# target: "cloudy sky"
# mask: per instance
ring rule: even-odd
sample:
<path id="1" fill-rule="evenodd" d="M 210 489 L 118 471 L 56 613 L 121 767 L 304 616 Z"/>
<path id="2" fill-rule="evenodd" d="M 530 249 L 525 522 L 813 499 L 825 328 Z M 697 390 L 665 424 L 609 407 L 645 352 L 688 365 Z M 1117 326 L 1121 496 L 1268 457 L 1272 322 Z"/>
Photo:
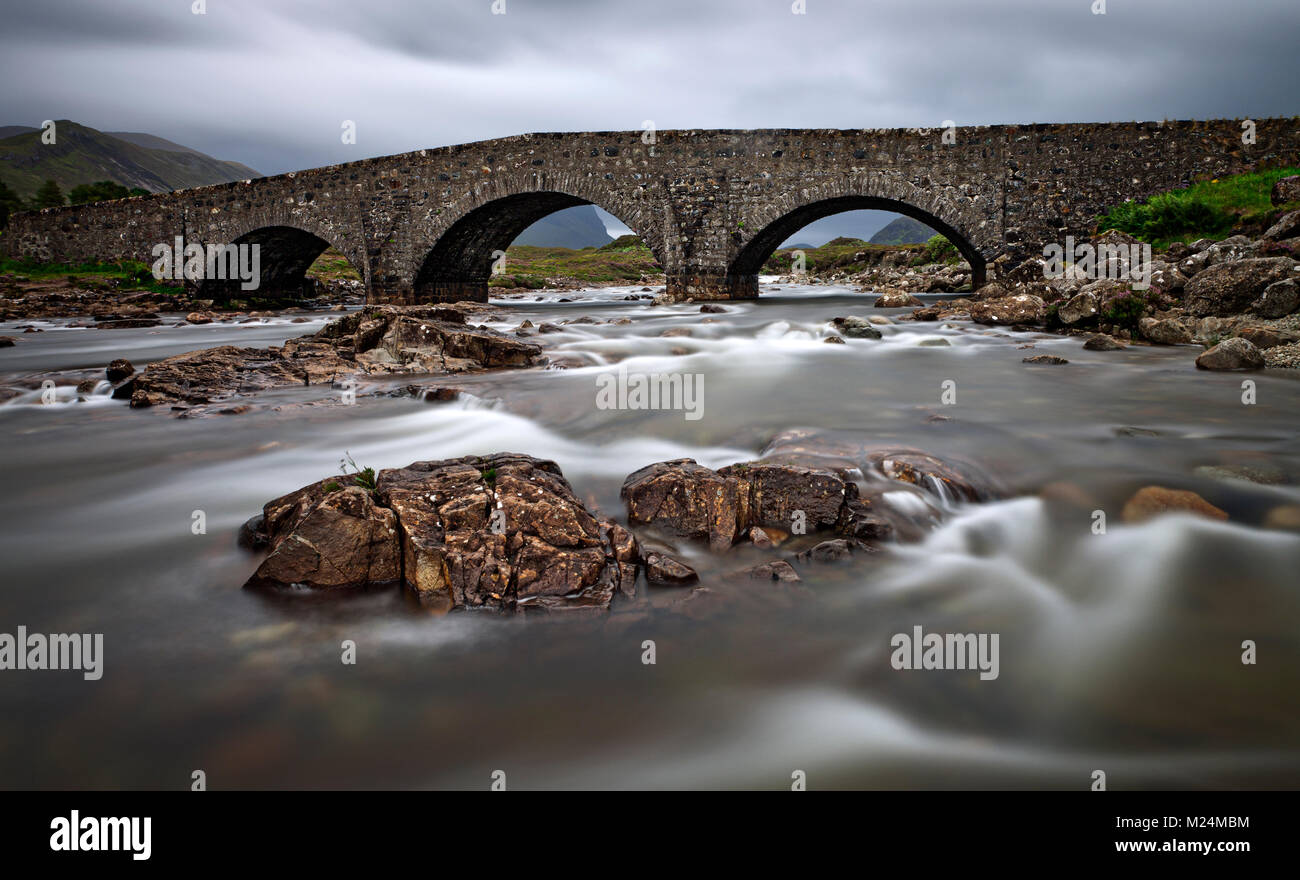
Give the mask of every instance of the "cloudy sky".
<path id="1" fill-rule="evenodd" d="M 206 14 L 195 15 L 188 0 L 2 0 L 5 26 L 0 33 L 0 124 L 37 124 L 44 119 L 70 118 L 100 129 L 150 132 L 268 173 L 529 131 L 637 129 L 648 119 L 661 128 L 930 126 L 952 118 L 957 124 L 1300 115 L 1300 3 L 1295 0 L 1106 0 L 1106 14 L 1095 15 L 1090 0 L 805 0 L 806 14 L 794 14 L 790 0 L 497 0 L 498 15 L 491 0 L 206 0 Z M 341 143 L 342 120 L 356 121 L 357 144 Z"/>

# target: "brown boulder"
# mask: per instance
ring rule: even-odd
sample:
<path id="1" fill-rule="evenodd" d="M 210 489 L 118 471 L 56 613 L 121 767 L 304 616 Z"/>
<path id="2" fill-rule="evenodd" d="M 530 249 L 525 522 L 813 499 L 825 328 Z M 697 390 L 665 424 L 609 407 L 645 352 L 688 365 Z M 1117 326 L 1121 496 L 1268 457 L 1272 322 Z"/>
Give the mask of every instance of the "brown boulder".
<path id="1" fill-rule="evenodd" d="M 1171 489 L 1159 486 L 1148 486 L 1139 490 L 1126 502 L 1121 515 L 1122 521 L 1130 523 L 1142 522 L 1163 513 L 1190 513 L 1218 520 L 1227 520 L 1227 513 L 1206 501 L 1195 492 Z"/>
<path id="2" fill-rule="evenodd" d="M 133 366 L 126 358 L 119 358 L 113 360 L 107 365 L 105 373 L 107 380 L 115 385 L 131 376 L 135 371 Z"/>
<path id="3" fill-rule="evenodd" d="M 1094 351 L 1108 351 L 1123 350 L 1128 347 L 1108 335 L 1099 333 L 1089 335 L 1083 345 L 1083 349 Z"/>
<path id="4" fill-rule="evenodd" d="M 635 567 L 635 546 L 629 535 L 592 515 L 574 495 L 556 464 L 525 455 L 502 453 L 491 456 L 413 463 L 405 468 L 380 471 L 375 495 L 397 514 L 401 539 L 403 579 L 424 605 L 437 609 L 492 607 L 504 610 L 607 610 L 615 590 L 631 588 L 626 569 Z"/>
<path id="5" fill-rule="evenodd" d="M 1300 236 L 1300 209 L 1283 214 L 1261 237 L 1267 241 L 1280 241 Z"/>
<path id="6" fill-rule="evenodd" d="M 343 360 L 328 350 L 316 352 L 312 358 L 284 358 L 279 349 L 240 348 L 233 346 L 220 346 L 173 356 L 151 364 L 134 377 L 131 407 L 144 407 L 173 403 L 203 404 L 224 398 L 234 393 L 257 391 L 284 385 L 327 384 L 336 377 L 355 369 L 355 365 Z"/>
<path id="7" fill-rule="evenodd" d="M 356 476 L 329 477 L 267 503 L 256 531 L 273 550 L 250 582 L 250 586 L 300 584 L 317 588 L 405 583 L 425 606 L 438 610 L 481 607 L 508 611 L 607 610 L 615 592 L 634 593 L 640 555 L 636 539 L 620 525 L 594 517 L 578 500 L 554 463 L 503 452 L 493 456 L 413 463 L 406 468 L 380 471 L 373 492 L 355 484 Z"/>
<path id="8" fill-rule="evenodd" d="M 699 580 L 698 574 L 694 569 L 672 556 L 661 552 L 647 552 L 643 558 L 647 582 L 650 586 L 661 587 L 682 587 L 696 585 Z"/>
<path id="9" fill-rule="evenodd" d="M 629 524 L 655 525 L 676 536 L 708 540 L 710 547 L 716 551 L 727 549 L 743 531 L 741 523 L 747 520 L 747 513 L 741 505 L 748 499 L 742 493 L 739 480 L 726 477 L 688 458 L 652 464 L 629 475 L 622 486 L 621 495 L 627 506 Z"/>
<path id="10" fill-rule="evenodd" d="M 819 429 L 792 429 L 777 434 L 762 451 L 761 459 L 851 472 L 855 469 L 878 479 L 907 483 L 942 500 L 985 501 L 1003 497 L 1004 491 L 989 474 L 972 462 L 952 456 L 939 457 L 917 449 L 864 442 L 853 433 L 828 431 Z M 866 500 L 869 488 L 858 492 Z M 896 517 L 890 520 L 897 527 L 902 524 Z M 897 488 L 886 482 L 881 488 Z"/>
<path id="11" fill-rule="evenodd" d="M 394 512 L 375 505 L 369 492 L 357 486 L 348 486 L 325 494 L 300 517 L 289 531 L 271 540 L 271 551 L 246 584 L 255 587 L 309 588 L 316 590 L 359 588 L 396 582 L 400 576 L 399 546 Z"/>

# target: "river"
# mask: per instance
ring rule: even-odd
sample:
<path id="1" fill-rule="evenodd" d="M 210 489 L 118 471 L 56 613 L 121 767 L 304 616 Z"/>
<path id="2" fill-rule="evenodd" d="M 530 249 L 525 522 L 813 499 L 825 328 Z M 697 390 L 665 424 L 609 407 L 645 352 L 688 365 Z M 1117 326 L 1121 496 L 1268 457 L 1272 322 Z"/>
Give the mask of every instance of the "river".
<path id="1" fill-rule="evenodd" d="M 110 331 L 46 321 L 0 353 L 0 384 L 37 388 L 43 375 L 57 372 L 58 402 L 43 406 L 35 389 L 0 404 L 0 554 L 4 558 L 0 632 L 103 633 L 103 678 L 88 682 L 78 671 L 0 671 L 0 786 L 7 788 L 188 788 L 197 769 L 211 788 L 487 788 L 502 770 L 510 787 L 788 788 L 799 770 L 810 788 L 1089 788 L 1098 769 L 1111 789 L 1300 786 L 1300 533 L 1260 526 L 1274 509 L 1300 504 L 1300 372 L 1197 372 L 1191 347 L 1085 351 L 1079 340 L 954 322 L 886 325 L 883 339 L 822 343 L 833 315 L 900 315 L 842 287 L 765 285 L 761 297 L 706 316 L 693 304 L 653 306 L 621 288 L 496 300 L 500 329 L 586 317 L 632 323 L 571 324 L 543 339 L 563 352 L 569 369 L 521 370 L 437 380 L 468 392 L 452 404 L 374 393 L 411 384 L 411 377 L 367 382 L 352 407 L 313 388 L 270 391 L 243 415 L 185 419 L 131 408 L 100 393 L 79 402 L 72 386 L 118 356 L 136 364 L 211 344 L 271 345 L 318 328 L 327 318 Z M 392 590 L 342 600 L 269 596 L 240 588 L 258 560 L 235 544 L 238 527 L 270 498 L 337 471 L 344 454 L 373 467 L 508 450 L 556 460 L 580 498 L 622 519 L 618 490 L 626 474 L 652 462 L 688 456 L 712 468 L 753 457 L 778 430 L 810 426 L 974 460 L 1004 483 L 1006 500 L 957 506 L 923 539 L 861 562 L 804 570 L 805 601 L 740 606 L 703 621 L 659 611 L 604 626 L 473 614 L 427 615 Z M 596 377 L 616 361 L 635 371 L 703 374 L 703 416 L 597 408 Z M 929 632 L 999 634 L 1000 672 L 894 670 L 889 640 L 919 625 Z M 1125 525 L 1119 513 L 1132 491 L 1151 484 L 1193 490 L 1230 514 L 1226 523 L 1180 515 Z M 1247 468 L 1268 483 L 1231 480 L 1207 467 Z M 720 563 L 683 545 L 708 580 Z M 1024 365 L 1030 354 L 1061 354 L 1066 366 Z M 1257 663 L 1242 663 L 1244 640 L 1256 643 Z M 1254 381 L 1255 404 L 1243 404 L 1243 379 Z M 347 640 L 356 644 L 356 664 L 340 662 Z M 1095 534 L 1093 509 L 1107 513 L 1105 533 Z M 655 642 L 655 664 L 642 663 L 646 640 Z"/>

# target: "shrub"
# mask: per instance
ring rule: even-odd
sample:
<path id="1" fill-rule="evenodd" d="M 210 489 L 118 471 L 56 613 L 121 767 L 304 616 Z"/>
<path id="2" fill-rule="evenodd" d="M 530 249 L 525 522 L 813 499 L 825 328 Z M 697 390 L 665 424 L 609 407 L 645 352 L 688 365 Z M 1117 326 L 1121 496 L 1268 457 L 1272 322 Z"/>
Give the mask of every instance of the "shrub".
<path id="1" fill-rule="evenodd" d="M 935 235 L 929 239 L 919 253 L 911 262 L 911 266 L 919 266 L 934 263 L 957 263 L 960 259 L 960 254 L 956 246 L 943 235 Z"/>
<path id="2" fill-rule="evenodd" d="M 1112 300 L 1102 312 L 1100 318 L 1106 323 L 1132 330 L 1136 329 L 1139 321 L 1147 309 L 1148 303 L 1145 293 L 1131 290 Z"/>

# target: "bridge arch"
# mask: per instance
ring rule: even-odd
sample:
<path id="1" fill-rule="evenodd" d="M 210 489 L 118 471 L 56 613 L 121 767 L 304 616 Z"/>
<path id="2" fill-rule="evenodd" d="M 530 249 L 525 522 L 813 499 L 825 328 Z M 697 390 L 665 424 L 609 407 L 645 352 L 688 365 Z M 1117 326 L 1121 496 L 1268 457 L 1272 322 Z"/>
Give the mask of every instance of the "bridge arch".
<path id="1" fill-rule="evenodd" d="M 765 262 L 791 235 L 816 220 L 847 211 L 869 209 L 890 211 L 918 220 L 948 238 L 971 266 L 973 286 L 984 284 L 989 256 L 996 251 L 996 236 L 987 221 L 978 221 L 980 196 L 959 195 L 955 198 L 942 191 L 949 188 L 934 185 L 924 188 L 908 182 L 883 176 L 873 176 L 860 179 L 846 179 L 792 191 L 764 203 L 744 220 L 736 236 L 737 245 L 728 267 L 727 288 L 750 290 L 757 296 L 757 276 Z"/>
<path id="2" fill-rule="evenodd" d="M 606 189 L 584 177 L 555 180 L 544 178 L 530 179 L 516 186 L 501 178 L 477 189 L 442 214 L 446 219 L 429 225 L 424 236 L 416 236 L 412 274 L 416 302 L 448 302 L 462 299 L 484 301 L 494 262 L 522 232 L 535 222 L 559 210 L 584 205 L 596 205 L 617 218 L 643 240 L 661 266 L 666 266 L 664 238 L 653 221 L 654 211 L 652 200 L 626 196 L 614 188 Z"/>
<path id="3" fill-rule="evenodd" d="M 296 298 L 314 294 L 313 286 L 306 273 L 320 255 L 332 246 L 344 256 L 365 282 L 368 266 L 355 247 L 334 228 L 327 227 L 309 217 L 276 214 L 251 218 L 235 224 L 212 223 L 200 233 L 192 233 L 187 239 L 206 245 L 258 245 L 258 286 L 251 290 L 244 290 L 239 280 L 206 279 L 200 284 L 203 297 L 217 299 L 246 297 L 271 298 L 275 297 Z"/>

